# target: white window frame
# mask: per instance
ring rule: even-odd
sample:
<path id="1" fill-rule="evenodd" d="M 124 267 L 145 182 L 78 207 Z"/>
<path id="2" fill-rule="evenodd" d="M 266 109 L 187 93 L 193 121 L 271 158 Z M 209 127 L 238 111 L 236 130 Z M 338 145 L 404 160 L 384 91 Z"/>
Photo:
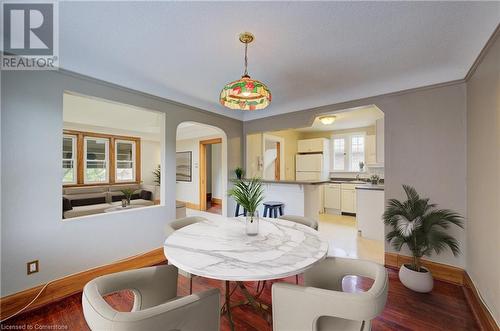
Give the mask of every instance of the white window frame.
<path id="1" fill-rule="evenodd" d="M 333 172 L 358 173 L 361 171 L 351 169 L 352 157 L 352 137 L 362 136 L 364 140 L 363 161 L 366 165 L 366 132 L 351 132 L 353 133 L 337 134 L 333 134 L 331 137 L 331 156 L 330 165 Z M 335 147 L 334 140 L 337 139 L 344 139 L 344 153 L 345 157 L 344 162 L 344 170 L 335 170 L 334 164 L 335 156 Z M 366 171 L 366 167 L 365 167 L 363 171 Z"/>
<path id="2" fill-rule="evenodd" d="M 73 135 L 65 134 L 63 134 L 63 142 L 65 138 L 70 138 L 72 141 L 72 159 L 68 159 L 62 158 L 62 162 L 67 161 L 72 161 L 73 163 L 73 179 L 75 179 L 71 182 L 66 182 L 62 181 L 64 186 L 65 185 L 69 185 L 76 184 L 78 179 L 77 178 L 77 152 L 76 148 L 77 148 L 76 144 L 77 140 L 77 136 Z"/>
<path id="3" fill-rule="evenodd" d="M 332 172 L 345 172 L 349 170 L 348 156 L 349 138 L 345 135 L 332 135 L 331 142 L 331 163 L 330 161 Z M 344 140 L 344 165 L 343 170 L 339 170 L 335 169 L 335 140 L 340 140 L 340 139 Z"/>
<path id="4" fill-rule="evenodd" d="M 119 139 L 115 139 L 115 158 L 114 162 L 115 172 L 115 182 L 120 183 L 135 182 L 136 180 L 136 141 L 131 140 Z M 130 162 L 132 162 L 132 170 L 133 178 L 130 180 L 118 180 L 118 162 L 124 162 L 124 161 L 119 161 L 118 158 L 118 149 L 117 147 L 118 143 L 127 143 L 132 145 L 132 158 Z M 125 162 L 129 162 L 130 161 L 126 161 Z"/>
<path id="5" fill-rule="evenodd" d="M 83 149 L 84 157 L 84 184 L 90 184 L 109 183 L 109 144 L 110 140 L 109 138 L 105 138 L 89 136 L 85 136 L 84 139 L 84 151 Z M 105 181 L 88 181 L 87 178 L 87 141 L 89 140 L 104 141 L 105 143 L 105 160 L 104 160 L 106 164 L 106 177 Z"/>

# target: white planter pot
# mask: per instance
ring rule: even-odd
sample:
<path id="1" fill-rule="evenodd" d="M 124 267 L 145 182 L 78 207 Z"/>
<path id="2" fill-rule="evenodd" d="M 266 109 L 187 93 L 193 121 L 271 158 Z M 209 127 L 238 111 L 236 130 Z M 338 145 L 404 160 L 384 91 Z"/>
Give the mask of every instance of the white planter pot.
<path id="1" fill-rule="evenodd" d="M 412 270 L 408 268 L 404 264 L 400 267 L 399 274 L 399 278 L 403 285 L 412 290 L 418 292 L 423 293 L 427 293 L 433 290 L 433 279 L 432 275 L 430 271 L 424 267 L 421 268 L 425 270 L 425 272 L 417 272 Z"/>

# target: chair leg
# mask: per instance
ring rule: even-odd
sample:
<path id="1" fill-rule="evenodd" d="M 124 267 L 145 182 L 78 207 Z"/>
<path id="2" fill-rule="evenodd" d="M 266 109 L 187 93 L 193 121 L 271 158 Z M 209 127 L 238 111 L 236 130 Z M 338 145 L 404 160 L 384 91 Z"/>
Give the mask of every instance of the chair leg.
<path id="1" fill-rule="evenodd" d="M 299 275 L 296 275 L 296 283 L 298 286 L 299 282 Z"/>
<path id="2" fill-rule="evenodd" d="M 190 286 L 189 293 L 192 294 L 193 292 L 193 277 L 191 274 L 190 281 Z"/>
<path id="3" fill-rule="evenodd" d="M 264 208 L 263 217 L 267 217 L 268 206 L 265 206 Z"/>
<path id="4" fill-rule="evenodd" d="M 283 216 L 283 207 L 281 206 L 279 206 L 279 210 L 280 216 Z"/>
<path id="5" fill-rule="evenodd" d="M 235 212 L 235 217 L 238 217 L 239 216 L 239 212 L 240 206 L 241 205 L 237 204 Z"/>

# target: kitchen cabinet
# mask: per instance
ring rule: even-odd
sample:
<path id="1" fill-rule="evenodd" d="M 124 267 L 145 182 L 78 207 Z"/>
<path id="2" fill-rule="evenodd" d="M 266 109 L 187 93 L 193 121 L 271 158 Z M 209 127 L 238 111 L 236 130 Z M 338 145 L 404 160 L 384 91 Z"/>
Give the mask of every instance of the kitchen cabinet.
<path id="1" fill-rule="evenodd" d="M 312 139 L 307 139 L 299 140 L 297 141 L 297 145 L 298 153 L 323 153 L 327 148 L 328 141 L 324 138 L 316 138 Z"/>
<path id="2" fill-rule="evenodd" d="M 356 214 L 357 227 L 362 237 L 383 242 L 384 240 L 384 230 L 385 228 L 382 217 L 384 212 L 384 190 L 361 189 L 357 189 L 356 192 L 357 209 Z"/>
<path id="3" fill-rule="evenodd" d="M 365 163 L 368 165 L 376 164 L 377 160 L 376 137 L 375 135 L 367 135 L 365 139 L 366 140 L 365 147 Z"/>
<path id="4" fill-rule="evenodd" d="M 345 183 L 341 184 L 341 212 L 346 213 L 356 213 L 356 207 L 357 209 L 356 200 L 356 195 L 355 184 L 343 184 Z"/>
<path id="5" fill-rule="evenodd" d="M 326 208 L 340 210 L 341 208 L 341 185 L 339 184 L 326 184 L 324 190 L 324 207 Z"/>
<path id="6" fill-rule="evenodd" d="M 384 163 L 384 118 L 376 120 L 376 135 L 367 135 L 365 138 L 365 162 L 368 166 L 372 166 L 383 167 Z"/>

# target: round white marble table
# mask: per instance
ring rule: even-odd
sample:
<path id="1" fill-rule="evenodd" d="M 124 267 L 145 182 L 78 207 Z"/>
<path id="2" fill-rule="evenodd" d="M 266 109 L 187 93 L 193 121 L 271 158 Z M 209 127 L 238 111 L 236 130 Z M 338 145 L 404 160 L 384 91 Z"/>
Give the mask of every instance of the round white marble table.
<path id="1" fill-rule="evenodd" d="M 301 224 L 279 219 L 260 219 L 259 228 L 259 234 L 255 236 L 245 235 L 245 218 L 227 218 L 215 220 L 208 220 L 187 226 L 176 231 L 165 240 L 164 247 L 164 253 L 170 263 L 185 271 L 196 275 L 214 279 L 236 281 L 256 281 L 283 278 L 301 273 L 326 256 L 328 248 L 328 243 L 320 238 L 317 231 Z"/>
<path id="2" fill-rule="evenodd" d="M 215 220 L 207 220 L 186 226 L 176 231 L 165 240 L 164 247 L 164 253 L 170 263 L 185 271 L 195 275 L 225 281 L 225 303 L 220 312 L 228 315 L 231 330 L 235 330 L 231 315 L 231 308 L 235 306 L 230 300 L 231 293 L 230 286 L 230 281 L 235 281 L 247 300 L 238 304 L 250 304 L 265 317 L 270 321 L 270 307 L 257 300 L 264 288 L 266 280 L 283 278 L 301 273 L 316 263 L 325 258 L 328 250 L 328 243 L 320 238 L 317 231 L 304 225 L 280 219 L 261 218 L 259 226 L 259 234 L 255 236 L 248 236 L 245 232 L 245 218 L 222 218 Z M 262 288 L 256 295 L 252 295 L 246 287 L 243 281 L 264 281 Z"/>

